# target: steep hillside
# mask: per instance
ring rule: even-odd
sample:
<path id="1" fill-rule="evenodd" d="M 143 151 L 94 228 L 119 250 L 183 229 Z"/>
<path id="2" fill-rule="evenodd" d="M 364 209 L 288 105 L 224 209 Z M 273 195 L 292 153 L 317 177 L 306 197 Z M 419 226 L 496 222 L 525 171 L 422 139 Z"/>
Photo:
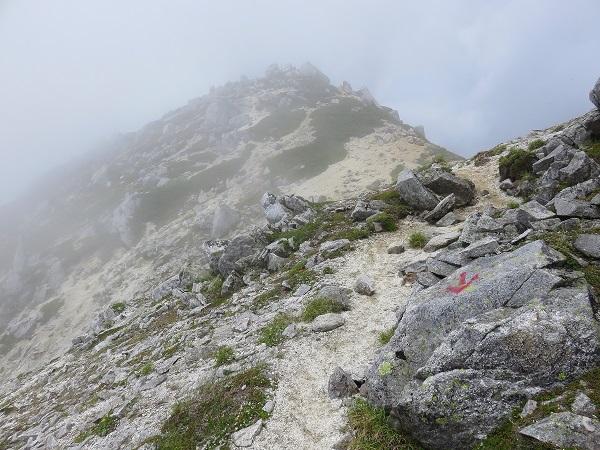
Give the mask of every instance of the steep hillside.
<path id="1" fill-rule="evenodd" d="M 207 239 L 228 237 L 262 223 L 262 213 L 258 202 L 266 189 L 277 194 L 298 192 L 312 200 L 349 198 L 369 187 L 388 184 L 401 169 L 418 167 L 438 154 L 455 161 L 460 158 L 426 141 L 422 129 L 404 124 L 393 110 L 378 105 L 366 88 L 354 92 L 348 83 L 336 88 L 316 67 L 306 63 L 299 68 L 270 66 L 264 78 L 228 83 L 149 124 L 137 132 L 117 137 L 100 151 L 50 174 L 14 205 L 4 208 L 0 234 L 0 322 L 3 332 L 0 338 L 0 373 L 5 377 L 19 367 L 29 370 L 68 349 L 73 335 L 83 331 L 93 315 L 103 306 L 143 296 L 158 277 L 164 277 L 189 264 L 199 273 L 205 265 L 200 244 Z"/>

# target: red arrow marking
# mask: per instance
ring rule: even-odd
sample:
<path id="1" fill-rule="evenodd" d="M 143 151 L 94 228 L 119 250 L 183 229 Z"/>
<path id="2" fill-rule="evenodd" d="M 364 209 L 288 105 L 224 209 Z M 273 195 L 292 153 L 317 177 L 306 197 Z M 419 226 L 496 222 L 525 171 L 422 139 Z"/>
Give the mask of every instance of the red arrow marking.
<path id="1" fill-rule="evenodd" d="M 479 274 L 475 274 L 467 283 L 466 280 L 466 272 L 464 272 L 460 274 L 459 282 L 457 286 L 447 286 L 446 290 L 455 294 L 458 294 L 468 287 L 476 280 L 479 278 Z"/>

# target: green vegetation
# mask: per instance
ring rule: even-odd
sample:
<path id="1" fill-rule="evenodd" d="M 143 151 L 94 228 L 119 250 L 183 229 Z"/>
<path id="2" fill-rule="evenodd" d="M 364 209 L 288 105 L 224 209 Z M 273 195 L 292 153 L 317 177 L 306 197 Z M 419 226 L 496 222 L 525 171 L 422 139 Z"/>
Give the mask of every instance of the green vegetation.
<path id="1" fill-rule="evenodd" d="M 100 437 L 104 437 L 111 433 L 111 432 L 115 430 L 118 424 L 118 417 L 112 416 L 110 412 L 101 419 L 99 423 L 94 426 L 90 429 L 78 435 L 74 440 L 75 443 L 81 443 L 90 436 L 95 435 Z"/>
<path id="2" fill-rule="evenodd" d="M 519 207 L 520 205 L 520 203 L 516 201 L 509 201 L 507 205 L 507 208 L 510 209 L 515 209 Z"/>
<path id="3" fill-rule="evenodd" d="M 312 112 L 311 117 L 311 125 L 314 129 L 315 140 L 309 144 L 291 149 L 285 151 L 268 159 L 264 165 L 270 169 L 272 174 L 282 175 L 293 181 L 316 176 L 326 170 L 328 166 L 344 159 L 346 155 L 344 144 L 354 137 L 364 137 L 383 124 L 384 120 L 391 121 L 391 116 L 384 111 L 372 106 L 366 106 L 358 100 L 343 98 L 337 103 L 333 103 Z"/>
<path id="4" fill-rule="evenodd" d="M 229 364 L 234 361 L 235 357 L 233 348 L 230 346 L 224 345 L 226 346 L 220 346 L 217 350 L 214 356 L 216 367 L 224 365 Z"/>
<path id="5" fill-rule="evenodd" d="M 153 366 L 151 362 L 147 362 L 141 369 L 140 371 L 140 375 L 142 376 L 146 376 L 150 374 L 153 370 Z"/>
<path id="6" fill-rule="evenodd" d="M 331 266 L 326 266 L 325 268 L 324 266 L 322 273 L 325 275 L 333 274 L 334 272 L 333 268 L 329 267 Z"/>
<path id="7" fill-rule="evenodd" d="M 533 153 L 519 148 L 512 148 L 507 155 L 502 156 L 499 160 L 499 170 L 501 179 L 509 178 L 513 181 L 519 180 L 526 172 L 531 172 L 533 164 L 535 161 L 535 157 Z"/>
<path id="8" fill-rule="evenodd" d="M 293 289 L 297 287 L 301 284 L 313 284 L 318 278 L 317 274 L 313 271 L 305 268 L 307 260 L 302 260 L 290 268 L 285 276 L 285 280 L 287 280 L 289 284 Z"/>
<path id="9" fill-rule="evenodd" d="M 594 160 L 598 163 L 600 164 L 600 140 L 596 141 L 587 141 L 582 149 L 590 158 Z"/>
<path id="10" fill-rule="evenodd" d="M 292 321 L 288 315 L 279 312 L 260 332 L 258 342 L 263 343 L 270 347 L 276 346 L 284 341 L 284 337 L 282 334 L 285 329 Z"/>
<path id="11" fill-rule="evenodd" d="M 262 410 L 267 398 L 267 391 L 274 387 L 272 382 L 264 375 L 265 367 L 256 367 L 249 370 L 221 380 L 202 386 L 192 398 L 179 403 L 174 407 L 171 415 L 162 426 L 162 434 L 149 440 L 154 443 L 158 450 L 182 450 L 198 448 L 209 449 L 229 449 L 229 440 L 232 433 L 256 422 L 259 418 L 266 419 L 269 414 Z"/>
<path id="12" fill-rule="evenodd" d="M 553 248 L 560 252 L 567 257 L 567 265 L 573 269 L 583 272 L 586 280 L 592 287 L 596 295 L 600 295 L 600 267 L 596 265 L 591 264 L 586 267 L 581 267 L 573 255 L 583 258 L 586 256 L 576 250 L 573 245 L 575 241 L 580 234 L 600 234 L 600 228 L 581 228 L 581 229 L 569 231 L 558 231 L 540 234 L 540 238 L 550 245 Z"/>
<path id="13" fill-rule="evenodd" d="M 374 223 L 376 222 L 380 224 L 384 231 L 390 232 L 398 230 L 398 227 L 394 218 L 384 212 L 372 216 L 367 219 L 367 224 L 370 228 L 374 228 Z"/>
<path id="14" fill-rule="evenodd" d="M 501 144 L 503 145 L 498 145 L 491 149 L 486 151 L 479 152 L 472 158 L 475 166 L 480 166 L 486 163 L 492 156 L 496 156 L 502 153 L 506 150 L 506 144 Z"/>
<path id="15" fill-rule="evenodd" d="M 210 168 L 203 170 L 188 178 L 180 178 L 174 179 L 163 185 L 143 194 L 141 198 L 141 204 L 136 210 L 133 222 L 140 229 L 145 223 L 152 222 L 160 227 L 169 222 L 184 206 L 190 200 L 202 190 L 207 191 L 239 172 L 250 156 L 250 152 L 245 152 L 242 156 L 222 162 Z"/>
<path id="16" fill-rule="evenodd" d="M 111 307 L 116 314 L 120 314 L 125 310 L 126 306 L 127 305 L 123 302 L 118 302 L 113 304 L 112 303 Z"/>
<path id="17" fill-rule="evenodd" d="M 309 301 L 306 305 L 300 316 L 300 320 L 306 322 L 311 322 L 318 316 L 328 313 L 339 313 L 347 309 L 334 299 L 328 297 L 320 296 Z"/>
<path id="18" fill-rule="evenodd" d="M 388 343 L 394 334 L 396 327 L 393 327 L 389 329 L 381 332 L 379 335 L 378 339 L 381 344 L 384 345 Z"/>
<path id="19" fill-rule="evenodd" d="M 539 148 L 540 148 L 546 144 L 546 141 L 545 141 L 541 139 L 537 139 L 533 141 L 528 145 L 528 150 L 531 151 L 533 151 Z"/>
<path id="20" fill-rule="evenodd" d="M 57 315 L 59 310 L 61 309 L 64 304 L 64 299 L 56 298 L 46 303 L 41 306 L 40 310 L 42 314 L 42 318 L 39 324 L 46 324 L 50 320 Z"/>
<path id="21" fill-rule="evenodd" d="M 350 427 L 353 432 L 353 438 L 348 448 L 351 450 L 423 450 L 422 447 L 410 440 L 389 423 L 389 415 L 384 410 L 372 408 L 363 399 L 358 399 L 348 413 Z"/>
<path id="22" fill-rule="evenodd" d="M 520 415 L 523 405 L 515 410 L 512 416 L 506 423 L 495 430 L 481 443 L 474 448 L 481 450 L 542 450 L 556 448 L 553 446 L 534 441 L 519 434 L 517 430 L 534 423 L 551 414 L 570 410 L 570 406 L 577 395 L 582 389 L 582 381 L 586 386 L 585 393 L 590 398 L 597 408 L 600 408 L 600 368 L 596 368 L 581 377 L 554 391 L 539 395 L 533 399 L 538 402 L 538 406 L 531 415 L 521 419 Z M 567 378 L 566 373 L 563 377 L 559 378 Z"/>
<path id="23" fill-rule="evenodd" d="M 257 311 L 273 302 L 273 301 L 278 299 L 282 292 L 282 287 L 276 287 L 263 293 L 258 295 L 253 299 L 252 306 L 252 310 L 256 312 Z"/>
<path id="24" fill-rule="evenodd" d="M 412 248 L 424 248 L 428 240 L 426 235 L 424 233 L 420 232 L 413 232 L 409 237 L 409 246 Z"/>
<path id="25" fill-rule="evenodd" d="M 306 111 L 300 110 L 292 111 L 286 108 L 279 108 L 275 110 L 268 116 L 264 118 L 251 128 L 249 130 L 257 140 L 265 140 L 270 138 L 279 139 L 295 131 L 306 117 Z"/>

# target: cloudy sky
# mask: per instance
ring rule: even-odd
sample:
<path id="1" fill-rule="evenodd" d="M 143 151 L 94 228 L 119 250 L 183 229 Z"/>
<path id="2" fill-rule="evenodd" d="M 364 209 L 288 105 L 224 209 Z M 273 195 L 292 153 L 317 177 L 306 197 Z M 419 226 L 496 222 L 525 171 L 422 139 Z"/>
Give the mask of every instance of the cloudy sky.
<path id="1" fill-rule="evenodd" d="M 58 0 L 0 0 L 0 204 L 12 198 L 37 176 L 52 167 L 72 160 L 115 132 L 129 132 L 221 84 L 239 79 L 241 75 L 262 76 L 267 65 L 274 63 L 299 65 L 307 59 L 327 74 L 335 85 L 347 79 L 356 90 L 365 84 L 381 103 L 398 110 L 405 123 L 424 125 L 428 139 L 466 157 L 534 129 L 553 125 L 587 112 L 592 106 L 586 96 L 600 74 L 600 0 L 477 0 L 370 0 L 311 0 L 297 1 L 267 0 Z"/>

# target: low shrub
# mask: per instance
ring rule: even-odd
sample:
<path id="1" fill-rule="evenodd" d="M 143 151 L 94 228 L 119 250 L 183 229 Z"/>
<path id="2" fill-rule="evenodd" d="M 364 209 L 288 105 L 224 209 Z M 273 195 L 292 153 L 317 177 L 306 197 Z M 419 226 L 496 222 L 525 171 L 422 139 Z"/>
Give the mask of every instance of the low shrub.
<path id="1" fill-rule="evenodd" d="M 320 296 L 308 302 L 299 318 L 305 322 L 311 322 L 318 316 L 328 313 L 338 313 L 347 309 L 334 299 L 327 297 Z"/>
<path id="2" fill-rule="evenodd" d="M 546 144 L 546 141 L 545 141 L 541 139 L 537 139 L 533 141 L 528 145 L 528 150 L 531 151 L 533 151 L 539 148 L 540 148 Z"/>
<path id="3" fill-rule="evenodd" d="M 532 152 L 517 148 L 512 148 L 507 155 L 503 156 L 499 159 L 499 165 L 500 181 L 509 178 L 513 181 L 519 180 L 526 172 L 531 172 L 533 164 L 536 161 L 535 156 Z"/>
<path id="4" fill-rule="evenodd" d="M 409 246 L 412 248 L 424 248 L 428 240 L 426 235 L 424 233 L 420 232 L 413 232 L 409 237 Z"/>
<path id="5" fill-rule="evenodd" d="M 260 331 L 259 336 L 258 343 L 263 343 L 270 347 L 273 347 L 283 342 L 284 340 L 283 332 L 287 326 L 291 323 L 290 317 L 283 313 L 279 313 Z"/>
<path id="6" fill-rule="evenodd" d="M 375 227 L 373 225 L 375 222 L 380 223 L 384 231 L 388 231 L 389 232 L 398 230 L 398 227 L 394 218 L 387 214 L 388 213 L 383 212 L 370 217 L 367 221 L 368 226 L 371 228 Z"/>
<path id="7" fill-rule="evenodd" d="M 228 364 L 234 361 L 234 351 L 232 347 L 226 345 L 218 348 L 218 349 L 214 356 L 216 366 L 220 366 Z"/>

